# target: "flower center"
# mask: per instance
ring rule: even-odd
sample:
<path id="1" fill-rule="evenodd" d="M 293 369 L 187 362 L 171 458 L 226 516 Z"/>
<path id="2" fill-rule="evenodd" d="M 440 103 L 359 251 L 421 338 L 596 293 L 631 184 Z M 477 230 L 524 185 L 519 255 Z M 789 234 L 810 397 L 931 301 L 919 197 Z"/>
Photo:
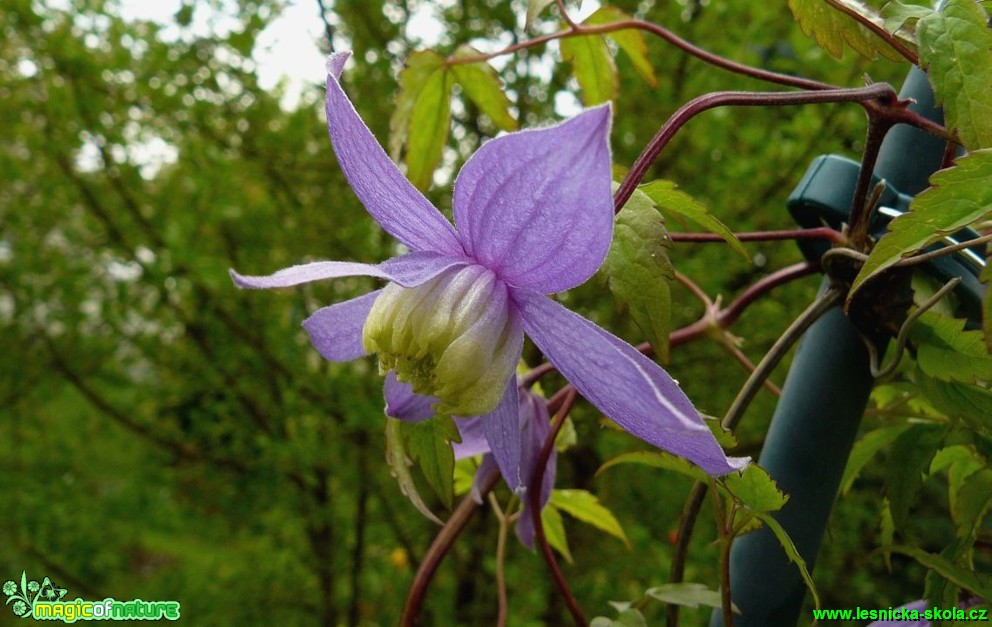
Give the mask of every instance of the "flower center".
<path id="1" fill-rule="evenodd" d="M 487 269 L 477 264 L 448 269 L 420 286 L 406 289 L 394 283 L 389 283 L 375 301 L 363 329 L 363 344 L 368 353 L 377 353 L 382 374 L 394 369 L 399 380 L 410 384 L 416 393 L 436 397 L 440 401 L 435 409 L 438 413 L 458 415 L 481 415 L 493 410 L 497 406 L 512 375 L 522 347 L 520 323 L 511 303 L 506 285 Z"/>

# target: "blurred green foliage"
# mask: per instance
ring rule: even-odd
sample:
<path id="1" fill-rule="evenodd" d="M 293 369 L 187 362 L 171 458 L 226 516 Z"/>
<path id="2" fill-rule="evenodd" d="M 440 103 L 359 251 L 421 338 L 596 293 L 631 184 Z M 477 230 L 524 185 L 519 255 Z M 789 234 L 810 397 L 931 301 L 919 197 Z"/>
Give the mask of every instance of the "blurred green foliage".
<path id="1" fill-rule="evenodd" d="M 395 624 L 415 566 L 437 530 L 401 496 L 385 465 L 380 380 L 370 359 L 344 365 L 327 364 L 311 349 L 298 323 L 318 307 L 368 291 L 368 279 L 351 279 L 275 293 L 244 293 L 231 286 L 227 268 L 258 274 L 310 259 L 382 260 L 395 246 L 365 214 L 336 166 L 321 116 L 322 85 L 312 85 L 292 110 L 281 107 L 282 91 L 260 89 L 253 54 L 259 33 L 280 13 L 276 0 L 187 0 L 169 24 L 127 20 L 110 0 L 7 1 L 0 12 L 0 461 L 0 580 L 25 571 L 69 588 L 69 598 L 177 599 L 188 625 Z M 717 110 L 692 121 L 656 163 L 652 175 L 676 181 L 734 230 L 789 228 L 783 200 L 812 157 L 825 152 L 859 153 L 865 116 L 854 104 L 798 108 Z M 667 580 L 672 539 L 689 481 L 644 467 L 622 466 L 594 478 L 603 460 L 640 446 L 627 435 L 601 429 L 597 414 L 584 404 L 574 412 L 579 443 L 561 458 L 558 486 L 590 489 L 616 514 L 632 546 L 565 520 L 574 563 L 565 567 L 576 594 L 590 613 L 607 613 L 609 600 L 632 600 Z M 891 63 L 831 58 L 802 35 L 782 3 L 615 1 L 627 13 L 663 24 L 715 52 L 752 64 L 845 85 L 859 85 L 863 73 L 898 83 L 902 68 Z M 866 553 L 877 544 L 880 471 L 869 466 L 850 495 L 840 501 L 815 575 L 825 607 L 900 602 L 919 596 L 924 570 L 906 557 L 893 555 L 894 572 Z M 334 42 L 356 51 L 344 81 L 362 116 L 385 144 L 402 62 L 420 43 L 405 23 L 423 1 L 340 0 L 326 3 Z M 764 88 L 754 81 L 721 72 L 649 38 L 647 54 L 660 84 L 650 88 L 625 54 L 616 57 L 620 83 L 612 138 L 615 163 L 629 165 L 660 124 L 683 102 L 707 91 Z M 495 619 L 494 560 L 496 520 L 483 509 L 445 562 L 428 599 L 426 624 L 489 624 Z M 748 244 L 753 264 L 723 245 L 676 245 L 669 253 L 675 268 L 727 299 L 761 276 L 801 258 L 790 243 Z M 520 52 L 499 71 L 524 127 L 556 119 L 555 101 L 576 101 L 578 88 L 555 45 Z M 748 373 L 715 341 L 673 350 L 669 369 L 705 413 L 721 414 Z M 445 28 L 439 48 L 447 54 L 466 44 L 522 37 L 523 2 L 451 0 L 432 9 Z M 512 625 L 560 624 L 566 616 L 539 557 L 514 544 L 507 565 Z M 816 278 L 779 289 L 750 309 L 733 329 L 754 362 L 816 291 Z M 450 136 L 435 181 L 444 181 L 496 126 L 456 85 Z M 937 550 L 955 531 L 945 517 L 941 487 L 930 482 L 902 537 Z M 631 341 L 642 336 L 592 282 L 565 296 L 571 306 Z M 705 520 L 696 533 L 686 579 L 716 586 L 714 532 Z M 738 436 L 745 453 L 756 454 L 775 398 L 766 392 L 751 409 Z M 701 307 L 678 285 L 672 295 L 675 326 L 695 321 Z M 189 26 L 208 15 L 223 15 L 230 26 L 202 36 Z M 447 184 L 428 192 L 441 208 L 451 205 Z M 684 611 L 685 624 L 702 624 L 709 611 Z M 651 620 L 661 617 L 659 603 L 644 608 Z"/>

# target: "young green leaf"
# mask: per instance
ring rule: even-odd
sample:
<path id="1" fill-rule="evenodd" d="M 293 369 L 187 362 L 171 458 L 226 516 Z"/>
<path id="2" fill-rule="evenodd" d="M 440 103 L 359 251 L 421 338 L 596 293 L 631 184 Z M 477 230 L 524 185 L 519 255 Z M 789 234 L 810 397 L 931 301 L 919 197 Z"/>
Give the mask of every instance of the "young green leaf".
<path id="1" fill-rule="evenodd" d="M 785 505 L 789 497 L 779 490 L 776 483 L 765 470 L 756 464 L 751 464 L 742 472 L 732 473 L 723 478 L 723 483 L 733 497 L 754 512 L 770 512 L 779 510 Z"/>
<path id="2" fill-rule="evenodd" d="M 479 62 L 468 64 L 455 64 L 451 66 L 455 79 L 462 88 L 465 94 L 482 112 L 486 114 L 499 129 L 506 131 L 515 131 L 518 127 L 517 122 L 510 113 L 509 108 L 511 103 L 503 90 L 498 76 L 494 68 L 486 62 Z M 453 57 L 467 57 L 479 54 L 476 50 L 466 45 L 458 48 Z"/>
<path id="3" fill-rule="evenodd" d="M 989 17 L 982 5 L 971 0 L 948 0 L 942 11 L 933 13 L 920 20 L 917 27 L 921 64 L 928 72 L 937 100 L 943 104 L 945 116 L 949 128 L 956 129 L 965 146 L 971 149 L 992 148 L 992 51 L 992 31 L 988 26 Z"/>
<path id="4" fill-rule="evenodd" d="M 399 163 L 403 147 L 406 143 L 410 130 L 410 123 L 415 104 L 428 80 L 435 72 L 443 71 L 444 58 L 432 50 L 414 51 L 407 59 L 405 65 L 399 76 L 399 90 L 396 96 L 394 109 L 390 121 L 390 133 L 388 148 L 391 159 Z"/>
<path id="5" fill-rule="evenodd" d="M 712 589 L 701 583 L 687 582 L 679 582 L 677 583 L 669 583 L 650 588 L 645 591 L 645 595 L 661 602 L 694 608 L 701 606 L 717 608 L 722 607 L 722 598 L 720 592 Z"/>
<path id="6" fill-rule="evenodd" d="M 404 438 L 409 456 L 417 464 L 429 484 L 440 498 L 446 507 L 451 508 L 453 497 L 454 456 L 451 441 L 460 441 L 460 436 L 452 418 L 447 416 L 439 416 L 432 419 L 414 423 L 402 422 L 401 431 Z"/>
<path id="7" fill-rule="evenodd" d="M 573 561 L 568 545 L 562 518 L 559 512 L 550 501 L 544 508 L 541 513 L 541 519 L 547 541 L 550 546 L 556 550 L 570 563 Z"/>
<path id="8" fill-rule="evenodd" d="M 870 278 L 890 267 L 901 259 L 909 256 L 974 222 L 992 211 L 992 150 L 974 151 L 958 160 L 956 167 L 943 170 L 930 177 L 932 186 L 914 198 L 910 205 L 910 211 L 894 219 L 889 225 L 889 231 L 877 243 L 855 279 L 850 290 L 851 296 Z"/>
<path id="9" fill-rule="evenodd" d="M 567 513 L 579 520 L 597 528 L 623 541 L 629 548 L 630 544 L 620 524 L 609 509 L 600 504 L 596 496 L 584 490 L 572 489 L 557 489 L 552 491 L 549 503 L 558 509 Z"/>
<path id="10" fill-rule="evenodd" d="M 893 442 L 905 431 L 909 428 L 910 424 L 900 424 L 892 426 L 879 428 L 866 434 L 853 447 L 843 474 L 840 486 L 840 494 L 847 494 L 859 474 L 864 467 L 880 450 Z"/>
<path id="11" fill-rule="evenodd" d="M 880 15 L 884 22 L 884 26 L 887 31 L 894 34 L 899 30 L 904 28 L 914 30 L 918 20 L 935 12 L 931 8 L 919 5 L 905 4 L 898 0 L 894 0 L 881 7 Z"/>
<path id="12" fill-rule="evenodd" d="M 657 88 L 659 84 L 653 67 L 647 57 L 647 44 L 643 34 L 640 30 L 630 29 L 624 29 L 607 34 L 628 57 L 638 74 L 653 88 Z M 591 15 L 583 23 L 587 25 L 597 25 L 608 24 L 633 19 L 627 14 L 614 6 L 603 6 Z"/>
<path id="13" fill-rule="evenodd" d="M 883 546 L 882 551 L 887 570 L 892 572 L 891 556 L 891 552 L 885 549 L 884 547 L 892 544 L 894 540 L 895 528 L 895 524 L 892 516 L 891 507 L 888 499 L 883 499 L 883 505 L 880 520 L 880 541 Z"/>
<path id="14" fill-rule="evenodd" d="M 615 100 L 619 89 L 618 73 L 612 55 L 603 37 L 598 34 L 565 38 L 560 41 L 560 48 L 563 59 L 572 63 L 573 71 L 582 91 L 582 99 L 586 107 Z"/>
<path id="15" fill-rule="evenodd" d="M 992 290 L 987 289 L 984 293 L 982 310 L 983 324 L 983 328 L 986 346 L 992 352 Z M 988 285 L 992 280 L 992 256 L 986 259 L 986 267 L 981 271 L 980 279 L 984 285 Z"/>
<path id="16" fill-rule="evenodd" d="M 711 232 L 720 236 L 736 251 L 750 261 L 750 256 L 740 241 L 736 238 L 731 230 L 707 210 L 705 206 L 700 203 L 688 194 L 678 189 L 674 182 L 665 180 L 656 180 L 639 187 L 659 208 L 663 214 L 678 216 L 686 219 Z"/>
<path id="17" fill-rule="evenodd" d="M 673 471 L 698 481 L 706 481 L 710 478 L 702 469 L 683 458 L 661 451 L 634 451 L 621 454 L 605 462 L 597 471 L 597 475 L 607 469 L 620 464 L 639 464 Z"/>
<path id="18" fill-rule="evenodd" d="M 944 557 L 932 554 L 915 547 L 899 545 L 885 547 L 892 552 L 907 555 L 929 569 L 935 571 L 944 578 L 958 586 L 984 598 L 992 598 L 992 580 L 987 575 L 983 575 L 957 565 Z"/>
<path id="19" fill-rule="evenodd" d="M 808 36 L 812 36 L 818 45 L 838 59 L 842 57 L 845 43 L 868 60 L 875 60 L 880 54 L 892 60 L 900 60 L 901 56 L 879 37 L 857 21 L 834 6 L 836 4 L 856 13 L 880 25 L 884 23 L 881 17 L 871 8 L 855 0 L 789 0 L 788 4 L 803 32 Z"/>
<path id="20" fill-rule="evenodd" d="M 799 553 L 791 539 L 778 521 L 771 515 L 766 513 L 756 512 L 755 515 L 769 527 L 783 548 L 789 560 L 797 566 L 803 579 L 813 598 L 816 608 L 820 608 L 820 600 L 818 594 L 807 567 L 805 561 Z"/>
<path id="21" fill-rule="evenodd" d="M 435 169 L 441 158 L 443 149 L 447 141 L 450 128 L 450 107 L 453 84 L 453 75 L 447 68 L 433 72 L 427 79 L 414 105 L 410 118 L 410 129 L 406 147 L 407 176 L 418 190 L 425 191 L 430 187 Z"/>
<path id="22" fill-rule="evenodd" d="M 548 6 L 554 3 L 554 0 L 528 0 L 527 5 L 525 27 L 529 28 L 538 15 Z"/>
<path id="23" fill-rule="evenodd" d="M 619 612 L 618 616 L 614 619 L 606 617 L 597 617 L 592 620 L 589 627 L 647 627 L 647 623 L 642 613 L 635 608 L 627 608 Z"/>
<path id="24" fill-rule="evenodd" d="M 385 434 L 387 463 L 403 494 L 407 497 L 418 511 L 427 518 L 440 525 L 444 524 L 427 506 L 419 494 L 416 484 L 409 469 L 412 464 L 407 455 L 403 436 L 401 430 L 403 422 L 392 418 L 387 418 Z"/>
<path id="25" fill-rule="evenodd" d="M 627 310 L 634 322 L 654 349 L 661 361 L 667 361 L 669 353 L 668 338 L 671 328 L 671 284 L 674 280 L 674 271 L 666 251 L 671 244 L 662 217 L 649 198 L 636 191 L 616 217 L 613 241 L 600 271 L 607 280 L 610 291 L 618 308 Z"/>

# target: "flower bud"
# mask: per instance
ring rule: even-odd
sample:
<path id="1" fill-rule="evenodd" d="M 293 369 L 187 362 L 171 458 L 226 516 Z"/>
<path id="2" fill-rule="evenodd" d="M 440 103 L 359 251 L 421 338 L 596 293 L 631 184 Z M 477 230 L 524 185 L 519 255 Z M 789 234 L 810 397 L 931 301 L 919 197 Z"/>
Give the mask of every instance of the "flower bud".
<path id="1" fill-rule="evenodd" d="M 387 285 L 374 303 L 363 329 L 363 344 L 368 353 L 378 353 L 381 372 L 395 371 L 398 379 L 411 385 L 416 393 L 439 398 L 437 413 L 453 415 L 482 415 L 496 408 L 514 371 L 522 347 L 522 329 L 505 284 L 489 270 L 479 265 L 452 267 L 418 287 L 405 288 L 393 283 Z"/>

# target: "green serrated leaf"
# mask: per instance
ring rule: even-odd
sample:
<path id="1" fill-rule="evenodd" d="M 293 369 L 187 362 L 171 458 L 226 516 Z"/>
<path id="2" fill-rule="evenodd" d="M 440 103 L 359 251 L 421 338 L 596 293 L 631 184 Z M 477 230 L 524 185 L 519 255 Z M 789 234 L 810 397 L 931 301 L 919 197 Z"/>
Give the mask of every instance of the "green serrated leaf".
<path id="1" fill-rule="evenodd" d="M 941 381 L 928 376 L 918 368 L 914 376 L 920 391 L 932 405 L 950 417 L 961 421 L 970 428 L 986 437 L 992 437 L 992 391 L 981 387 L 953 382 Z"/>
<path id="2" fill-rule="evenodd" d="M 621 454 L 605 462 L 597 471 L 597 475 L 614 466 L 622 464 L 637 464 L 670 470 L 684 475 L 698 481 L 706 481 L 710 478 L 704 471 L 687 460 L 661 451 L 634 451 Z"/>
<path id="3" fill-rule="evenodd" d="M 969 446 L 957 445 L 945 449 L 938 453 L 938 457 L 947 450 L 953 458 L 947 467 L 949 508 L 953 512 L 957 507 L 958 495 L 966 479 L 972 474 L 986 467 L 985 462 Z"/>
<path id="4" fill-rule="evenodd" d="M 661 602 L 694 608 L 702 606 L 717 608 L 722 607 L 722 599 L 719 591 L 714 590 L 703 584 L 691 582 L 680 582 L 678 583 L 670 583 L 650 588 L 645 591 L 645 595 Z"/>
<path id="5" fill-rule="evenodd" d="M 618 75 L 613 57 L 603 37 L 598 35 L 581 36 L 564 38 L 560 42 L 561 53 L 564 60 L 572 63 L 573 71 L 582 91 L 582 101 L 587 107 L 615 100 L 619 89 Z"/>
<path id="6" fill-rule="evenodd" d="M 390 135 L 388 145 L 390 157 L 395 162 L 399 162 L 403 147 L 406 143 L 410 130 L 410 122 L 414 107 L 430 76 L 436 72 L 443 71 L 444 57 L 431 50 L 413 52 L 407 59 L 404 67 L 399 76 L 399 90 L 395 99 L 395 104 L 390 121 Z"/>
<path id="7" fill-rule="evenodd" d="M 600 504 L 597 497 L 585 490 L 573 489 L 554 489 L 548 502 L 560 510 L 565 512 L 573 517 L 623 541 L 630 548 L 629 542 L 620 524 L 609 509 Z"/>
<path id="8" fill-rule="evenodd" d="M 777 520 L 771 515 L 766 513 L 756 512 L 755 514 L 760 520 L 766 524 L 776 537 L 786 554 L 789 560 L 797 566 L 804 581 L 814 600 L 815 606 L 818 610 L 820 607 L 820 600 L 817 591 L 805 562 L 787 533 Z"/>
<path id="9" fill-rule="evenodd" d="M 607 34 L 628 57 L 638 74 L 653 88 L 657 88 L 659 84 L 653 67 L 647 57 L 647 44 L 643 34 L 640 30 L 626 29 Z M 603 6 L 583 21 L 587 25 L 602 25 L 633 19 L 627 14 L 614 6 Z"/>
<path id="10" fill-rule="evenodd" d="M 454 454 L 451 443 L 460 441 L 459 433 L 453 419 L 448 416 L 438 416 L 431 419 L 414 423 L 402 422 L 401 430 L 409 456 L 418 466 L 429 484 L 448 509 L 452 506 L 453 498 Z"/>
<path id="11" fill-rule="evenodd" d="M 750 464 L 743 472 L 731 473 L 723 478 L 723 483 L 731 494 L 741 503 L 754 512 L 769 512 L 776 511 L 782 508 L 788 500 L 788 496 L 778 489 L 777 484 L 764 469 L 756 464 Z"/>
<path id="12" fill-rule="evenodd" d="M 901 259 L 909 256 L 980 219 L 992 210 L 992 149 L 973 152 L 959 159 L 956 166 L 938 172 L 930 178 L 931 187 L 915 197 L 910 204 L 910 211 L 894 219 L 889 225 L 889 231 L 877 243 L 852 284 L 848 299 L 870 278 L 890 267 Z"/>
<path id="13" fill-rule="evenodd" d="M 630 200 L 616 216 L 613 238 L 610 249 L 600 271 L 606 279 L 615 303 L 619 309 L 628 311 L 632 319 L 651 345 L 662 362 L 667 361 L 669 356 L 668 336 L 671 330 L 671 285 L 674 280 L 674 271 L 666 251 L 671 244 L 661 215 L 648 197 L 636 191 Z"/>
<path id="14" fill-rule="evenodd" d="M 452 90 L 454 81 L 452 72 L 447 69 L 440 69 L 431 74 L 426 80 L 414 105 L 410 118 L 410 129 L 406 145 L 407 176 L 413 185 L 422 191 L 426 191 L 432 183 L 434 171 L 441 158 L 443 149 L 447 141 L 450 128 L 450 109 Z"/>
<path id="15" fill-rule="evenodd" d="M 890 33 L 895 33 L 902 28 L 909 29 L 915 29 L 917 21 L 933 13 L 933 9 L 923 6 L 918 5 L 906 4 L 897 0 L 893 0 L 882 7 L 880 13 L 885 29 Z"/>
<path id="16" fill-rule="evenodd" d="M 893 426 L 880 428 L 866 434 L 853 447 L 843 474 L 840 486 L 840 494 L 847 494 L 857 477 L 865 466 L 880 450 L 893 442 L 912 425 L 906 424 L 902 424 Z"/>
<path id="17" fill-rule="evenodd" d="M 665 180 L 656 180 L 639 187 L 659 208 L 663 214 L 679 216 L 688 220 L 707 230 L 720 236 L 737 252 L 750 261 L 750 255 L 730 229 L 708 211 L 705 206 L 700 203 L 687 193 L 679 190 L 674 182 Z"/>
<path id="18" fill-rule="evenodd" d="M 573 561 L 568 545 L 562 518 L 558 510 L 549 502 L 541 512 L 541 519 L 546 538 L 550 546 L 557 551 L 570 563 Z"/>
<path id="19" fill-rule="evenodd" d="M 427 518 L 438 524 L 443 526 L 443 521 L 433 514 L 424 502 L 420 495 L 409 468 L 412 464 L 406 454 L 404 438 L 401 432 L 403 421 L 391 418 L 387 418 L 385 434 L 387 464 L 401 491 L 411 502 L 418 511 Z"/>
<path id="20" fill-rule="evenodd" d="M 509 112 L 510 102 L 502 88 L 500 80 L 494 68 L 486 62 L 479 62 L 470 64 L 455 64 L 451 66 L 455 79 L 462 88 L 467 97 L 473 101 L 480 110 L 488 116 L 499 129 L 506 131 L 516 131 L 519 125 Z M 454 57 L 468 57 L 478 55 L 478 51 L 464 44 L 455 51 Z"/>
<path id="21" fill-rule="evenodd" d="M 890 504 L 893 520 L 897 526 L 901 527 L 905 524 L 912 501 L 923 482 L 923 475 L 927 471 L 939 445 L 948 431 L 945 425 L 939 425 L 923 423 L 912 425 L 897 437 L 892 445 L 886 488 L 886 495 Z"/>
<path id="22" fill-rule="evenodd" d="M 880 54 L 892 60 L 900 60 L 901 56 L 879 37 L 857 21 L 836 7 L 839 6 L 856 13 L 877 24 L 884 25 L 884 20 L 870 7 L 854 0 L 789 0 L 788 4 L 803 32 L 808 36 L 812 36 L 818 45 L 837 58 L 842 58 L 845 43 L 868 60 L 875 60 Z"/>
<path id="23" fill-rule="evenodd" d="M 979 528 L 992 506 L 992 469 L 984 468 L 973 473 L 966 478 L 958 492 L 955 505 L 951 511 L 956 526 L 958 539 L 967 545 L 973 544 Z"/>
<path id="24" fill-rule="evenodd" d="M 928 72 L 937 100 L 944 105 L 944 114 L 949 128 L 956 129 L 965 146 L 971 149 L 992 148 L 992 51 L 992 31 L 988 26 L 989 17 L 982 5 L 971 0 L 948 0 L 942 11 L 933 13 L 918 21 L 917 32 L 920 44 L 920 63 Z"/>
<path id="25" fill-rule="evenodd" d="M 979 331 L 964 331 L 965 320 L 946 317 L 928 312 L 920 317 L 910 332 L 910 338 L 917 346 L 917 362 L 921 370 L 930 377 L 944 381 L 956 381 L 966 383 L 976 383 L 980 381 L 992 381 L 992 358 L 989 354 L 984 343 L 984 334 Z"/>
<path id="26" fill-rule="evenodd" d="M 924 566 L 938 574 L 954 584 L 984 598 L 992 598 L 992 578 L 973 572 L 954 563 L 944 557 L 929 553 L 919 548 L 901 545 L 894 545 L 885 548 L 892 552 L 909 556 Z"/>
<path id="27" fill-rule="evenodd" d="M 706 414 L 701 414 L 707 427 L 710 429 L 720 446 L 727 450 L 736 448 L 738 444 L 737 438 L 731 430 L 723 427 L 721 419 L 716 417 L 710 416 Z"/>

